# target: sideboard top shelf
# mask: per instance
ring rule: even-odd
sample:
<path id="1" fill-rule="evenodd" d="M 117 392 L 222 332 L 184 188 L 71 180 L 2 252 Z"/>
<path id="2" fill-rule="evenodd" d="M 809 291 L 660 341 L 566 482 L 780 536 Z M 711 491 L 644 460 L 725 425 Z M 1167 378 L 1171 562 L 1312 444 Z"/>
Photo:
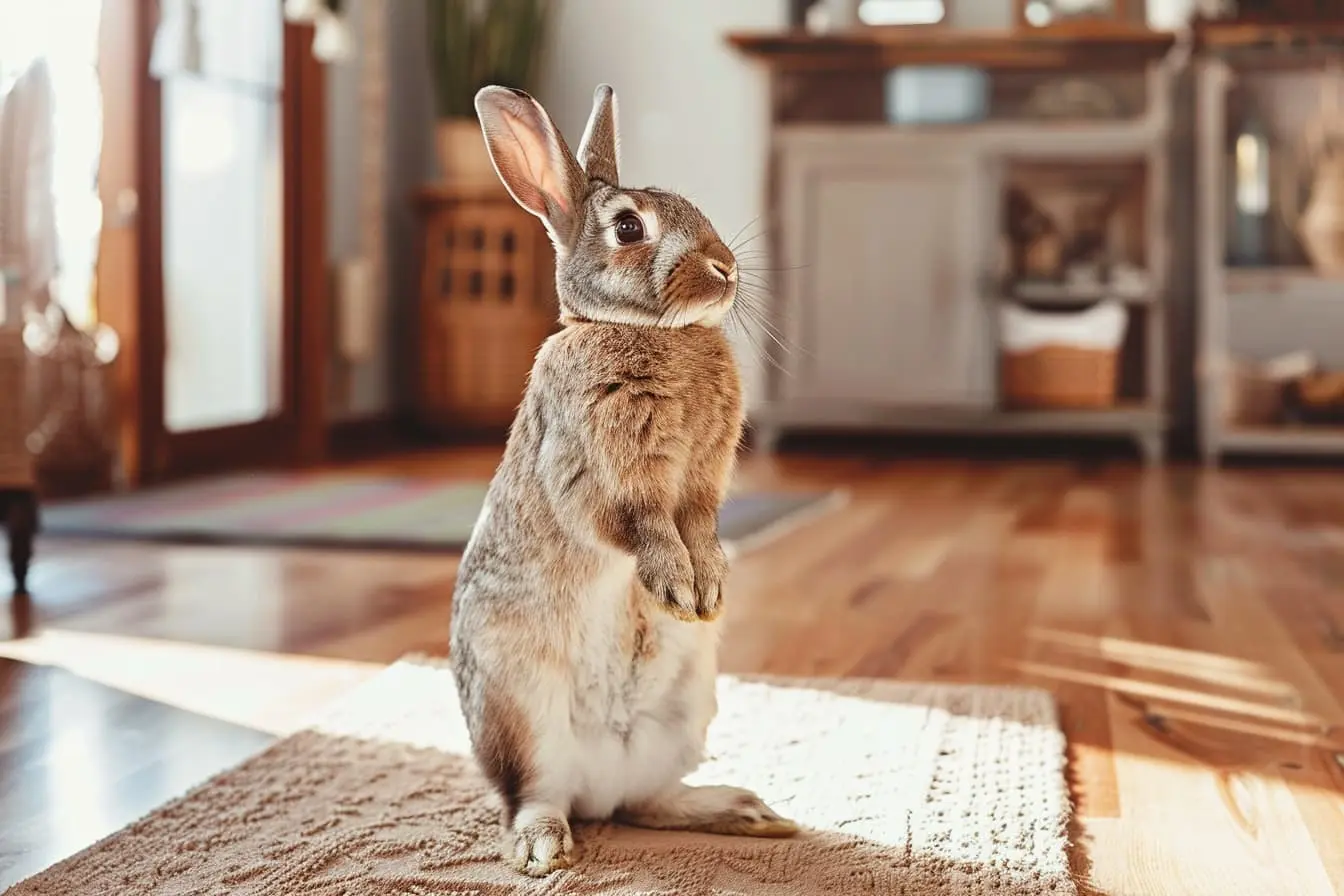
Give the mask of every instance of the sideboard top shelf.
<path id="1" fill-rule="evenodd" d="M 1344 14 L 1338 20 L 1307 23 L 1285 23 L 1250 21 L 1241 22 L 1197 20 L 1192 30 L 1196 47 L 1201 50 L 1219 52 L 1253 49 L 1278 49 L 1291 52 L 1305 48 L 1320 47 L 1339 49 L 1344 46 Z"/>
<path id="2" fill-rule="evenodd" d="M 795 71 L 878 71 L 906 65 L 963 65 L 989 69 L 1107 69 L 1140 67 L 1165 57 L 1176 41 L 1174 33 L 1140 28 L 1111 28 L 1085 31 L 1042 29 L 971 30 L 967 29 L 869 27 L 819 36 L 801 29 L 771 32 L 735 32 L 728 35 L 729 42 L 743 53 L 761 59 L 776 69 Z"/>

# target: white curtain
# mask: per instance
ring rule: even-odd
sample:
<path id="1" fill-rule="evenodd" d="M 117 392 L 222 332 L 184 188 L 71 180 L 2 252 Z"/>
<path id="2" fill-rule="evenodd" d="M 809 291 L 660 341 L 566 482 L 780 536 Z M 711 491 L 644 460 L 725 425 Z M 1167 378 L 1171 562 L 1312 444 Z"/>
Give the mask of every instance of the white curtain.
<path id="1" fill-rule="evenodd" d="M 0 0 L 0 147 L 0 262 L 10 269 L 10 285 L 18 287 L 22 298 L 41 302 L 47 296 L 59 302 L 73 322 L 82 326 L 92 322 L 94 271 L 102 214 L 96 182 L 102 134 L 101 97 L 96 65 L 102 0 Z"/>

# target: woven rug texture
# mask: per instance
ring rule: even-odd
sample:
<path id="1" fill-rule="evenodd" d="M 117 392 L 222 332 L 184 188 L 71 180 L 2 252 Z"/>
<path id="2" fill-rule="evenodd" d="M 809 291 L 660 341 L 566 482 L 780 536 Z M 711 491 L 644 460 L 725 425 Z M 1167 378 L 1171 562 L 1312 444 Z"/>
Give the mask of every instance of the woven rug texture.
<path id="1" fill-rule="evenodd" d="M 576 866 L 538 882 L 517 875 L 499 860 L 499 806 L 472 763 L 450 673 L 440 661 L 408 656 L 380 673 L 312 725 L 90 848 L 8 891 L 8 896 L 128 896 L 135 894 L 254 894 L 260 896 L 504 896 L 508 894 L 647 896 L 749 895 L 1076 896 L 1066 856 L 1069 809 L 1064 770 L 1065 745 L 1049 695 L 1030 689 L 879 682 L 720 678 L 721 708 L 710 734 L 709 757 L 692 781 L 749 786 L 806 828 L 797 838 L 775 841 L 639 830 L 603 823 L 576 826 Z"/>

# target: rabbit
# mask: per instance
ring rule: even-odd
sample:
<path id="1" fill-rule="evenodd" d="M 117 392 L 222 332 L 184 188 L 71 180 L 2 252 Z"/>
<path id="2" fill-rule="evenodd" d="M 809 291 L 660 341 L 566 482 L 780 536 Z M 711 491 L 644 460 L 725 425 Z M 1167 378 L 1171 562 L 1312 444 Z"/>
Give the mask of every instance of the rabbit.
<path id="1" fill-rule="evenodd" d="M 494 476 L 460 562 L 451 617 L 450 660 L 476 761 L 503 802 L 503 857 L 524 874 L 539 878 L 573 863 L 571 820 L 619 821 L 648 828 L 785 838 L 799 829 L 748 790 L 726 786 L 689 787 L 682 779 L 699 765 L 716 703 L 717 648 L 727 562 L 717 534 L 718 512 L 734 467 L 744 421 L 738 368 L 721 324 L 739 284 L 736 259 L 704 215 L 688 200 L 669 191 L 620 187 L 616 97 L 610 85 L 600 85 L 576 157 L 541 104 L 521 90 L 490 85 L 476 93 L 475 105 L 494 168 L 514 201 L 540 219 L 554 245 L 560 326 L 539 348 Z"/>

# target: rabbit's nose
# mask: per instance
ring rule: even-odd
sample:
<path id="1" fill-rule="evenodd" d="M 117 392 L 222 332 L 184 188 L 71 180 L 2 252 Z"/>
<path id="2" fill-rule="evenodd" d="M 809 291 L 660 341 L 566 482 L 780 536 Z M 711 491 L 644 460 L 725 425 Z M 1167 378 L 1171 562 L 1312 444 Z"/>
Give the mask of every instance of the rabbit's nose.
<path id="1" fill-rule="evenodd" d="M 702 245 L 701 251 L 711 271 L 720 279 L 725 282 L 733 282 L 737 275 L 737 266 L 735 256 L 722 241 L 716 238 L 712 238 Z"/>
<path id="2" fill-rule="evenodd" d="M 730 282 L 735 279 L 736 273 L 736 263 L 724 261 L 719 259 L 712 258 L 707 261 L 711 269 L 726 282 Z"/>

